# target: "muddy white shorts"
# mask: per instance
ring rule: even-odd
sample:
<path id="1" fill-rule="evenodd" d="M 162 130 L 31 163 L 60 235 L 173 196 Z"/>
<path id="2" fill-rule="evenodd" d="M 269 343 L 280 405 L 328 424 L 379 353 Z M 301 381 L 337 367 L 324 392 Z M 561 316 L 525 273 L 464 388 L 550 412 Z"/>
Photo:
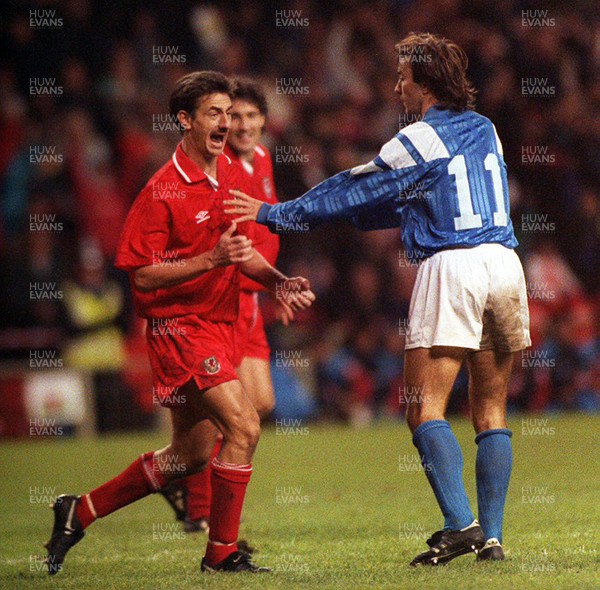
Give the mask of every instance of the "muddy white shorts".
<path id="1" fill-rule="evenodd" d="M 428 258 L 420 265 L 411 298 L 405 348 L 430 348 L 434 346 L 450 346 L 478 350 L 496 349 L 503 351 L 519 351 L 531 345 L 529 330 L 529 316 L 525 278 L 520 260 L 514 251 L 499 244 L 484 244 L 474 248 L 444 250 Z"/>

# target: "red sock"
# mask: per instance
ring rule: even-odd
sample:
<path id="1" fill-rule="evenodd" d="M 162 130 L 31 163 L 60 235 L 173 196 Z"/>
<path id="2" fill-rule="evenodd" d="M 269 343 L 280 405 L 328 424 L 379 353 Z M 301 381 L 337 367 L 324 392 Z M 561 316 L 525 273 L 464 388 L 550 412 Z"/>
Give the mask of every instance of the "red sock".
<path id="1" fill-rule="evenodd" d="M 148 452 L 141 456 L 124 471 L 116 477 L 102 485 L 83 497 L 77 506 L 76 513 L 84 529 L 88 526 L 97 518 L 103 517 L 121 508 L 158 490 L 166 484 L 166 480 L 159 470 L 154 460 L 154 452 Z"/>
<path id="2" fill-rule="evenodd" d="M 185 485 L 186 485 L 188 494 L 187 505 L 187 517 L 192 520 L 196 521 L 205 518 L 209 518 L 212 493 L 211 476 L 211 462 L 219 454 L 222 444 L 222 438 L 219 438 L 215 445 L 209 464 L 203 471 L 184 478 Z"/>
<path id="3" fill-rule="evenodd" d="M 251 464 L 243 465 L 236 465 L 222 462 L 216 457 L 212 462 L 212 497 L 210 513 L 211 519 L 208 544 L 206 554 L 206 559 L 209 564 L 215 565 L 237 550 L 237 539 L 239 531 L 241 513 L 248 483 L 252 473 L 252 468 Z"/>

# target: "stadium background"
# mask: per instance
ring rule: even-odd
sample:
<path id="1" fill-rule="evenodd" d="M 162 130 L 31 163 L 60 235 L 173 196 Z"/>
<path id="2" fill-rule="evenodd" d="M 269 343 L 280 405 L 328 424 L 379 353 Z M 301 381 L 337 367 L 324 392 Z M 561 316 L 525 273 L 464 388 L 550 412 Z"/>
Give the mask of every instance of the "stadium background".
<path id="1" fill-rule="evenodd" d="M 153 398 L 141 323 L 133 314 L 126 276 L 112 269 L 114 252 L 128 208 L 144 183 L 170 156 L 179 138 L 166 106 L 174 81 L 190 69 L 210 69 L 258 78 L 267 93 L 270 111 L 264 141 L 271 151 L 279 200 L 294 198 L 335 172 L 368 161 L 405 121 L 393 90 L 396 83 L 394 45 L 407 31 L 438 31 L 462 45 L 470 57 L 469 74 L 478 90 L 478 111 L 495 121 L 509 168 L 512 215 L 529 286 L 533 348 L 516 359 L 509 400 L 512 410 L 597 412 L 600 408 L 600 349 L 598 314 L 600 302 L 600 19 L 593 2 L 496 2 L 481 0 L 338 2 L 101 2 L 83 1 L 9 2 L 2 20 L 2 50 L 7 59 L 0 68 L 0 189 L 1 193 L 0 348 L 0 437 L 49 435 L 155 427 L 161 414 Z M 279 266 L 289 274 L 309 277 L 319 301 L 288 330 L 275 325 L 270 301 L 263 302 L 272 345 L 278 419 L 342 420 L 361 427 L 383 417 L 401 418 L 404 394 L 401 386 L 403 335 L 416 265 L 402 249 L 399 230 L 364 233 L 339 225 L 283 237 Z M 451 411 L 466 413 L 466 375 L 459 376 Z"/>

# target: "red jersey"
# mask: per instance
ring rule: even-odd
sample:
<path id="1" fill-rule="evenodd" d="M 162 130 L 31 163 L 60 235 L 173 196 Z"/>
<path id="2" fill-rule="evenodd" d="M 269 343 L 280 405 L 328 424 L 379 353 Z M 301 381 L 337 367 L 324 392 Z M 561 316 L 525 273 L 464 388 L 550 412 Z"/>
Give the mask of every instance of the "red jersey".
<path id="1" fill-rule="evenodd" d="M 254 187 L 256 198 L 270 204 L 278 203 L 275 189 L 271 156 L 267 148 L 261 145 L 256 145 L 253 163 L 250 164 L 236 155 L 227 143 L 224 153 L 233 160 L 239 162 L 243 169 L 245 174 Z M 271 265 L 275 266 L 279 250 L 279 236 L 270 232 L 268 228 L 264 225 L 254 223 L 254 246 Z M 263 286 L 242 274 L 240 285 L 241 290 L 252 292 L 266 290 Z"/>
<path id="2" fill-rule="evenodd" d="M 141 267 L 152 265 L 173 266 L 184 266 L 187 259 L 213 249 L 222 234 L 231 224 L 231 216 L 224 214 L 223 200 L 230 198 L 229 189 L 238 189 L 259 198 L 239 164 L 223 154 L 217 158 L 217 179 L 212 179 L 187 156 L 179 144 L 171 159 L 150 180 L 137 197 L 128 214 L 118 249 L 115 266 L 130 273 L 130 282 L 138 315 L 148 318 L 169 318 L 191 314 L 216 322 L 232 322 L 237 319 L 238 311 L 240 275 L 239 265 L 230 265 L 213 269 L 196 278 L 175 286 L 144 292 L 136 289 L 132 272 Z M 243 223 L 238 228 L 238 232 L 254 240 L 254 224 Z"/>

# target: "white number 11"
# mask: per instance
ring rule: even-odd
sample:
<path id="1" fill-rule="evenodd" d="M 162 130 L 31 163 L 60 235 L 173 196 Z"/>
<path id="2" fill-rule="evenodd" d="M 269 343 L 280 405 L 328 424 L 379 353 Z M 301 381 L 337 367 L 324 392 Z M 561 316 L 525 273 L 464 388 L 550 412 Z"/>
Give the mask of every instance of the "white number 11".
<path id="1" fill-rule="evenodd" d="M 474 213 L 472 200 L 468 180 L 467 169 L 464 155 L 458 155 L 451 160 L 448 166 L 448 174 L 455 176 L 460 215 L 454 218 L 455 230 L 463 230 L 482 227 L 481 215 Z M 506 226 L 508 222 L 503 193 L 499 162 L 495 153 L 489 153 L 484 160 L 485 169 L 491 173 L 494 197 L 496 208 L 493 219 L 494 226 Z"/>

